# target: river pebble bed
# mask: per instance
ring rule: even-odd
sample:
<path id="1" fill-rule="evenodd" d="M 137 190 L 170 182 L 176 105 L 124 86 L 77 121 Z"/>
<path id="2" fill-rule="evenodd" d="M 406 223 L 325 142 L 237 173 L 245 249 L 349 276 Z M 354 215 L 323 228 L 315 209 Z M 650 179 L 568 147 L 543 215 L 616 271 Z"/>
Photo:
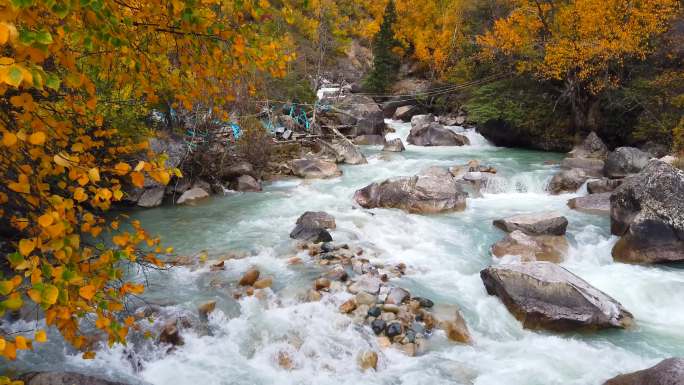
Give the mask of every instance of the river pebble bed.
<path id="1" fill-rule="evenodd" d="M 241 257 L 226 260 L 224 270 L 211 271 L 209 265 L 198 268 L 177 267 L 167 272 L 154 272 L 136 277 L 151 284 L 145 298 L 175 311 L 195 311 L 203 303 L 216 300 L 218 309 L 209 315 L 208 333 L 190 329 L 183 333 L 185 344 L 168 353 L 152 344 L 138 353 L 132 366 L 130 349 L 122 346 L 99 350 L 96 359 L 85 361 L 51 332 L 51 341 L 32 352 L 21 352 L 17 361 L 6 365 L 9 370 L 73 370 L 134 384 L 183 385 L 260 384 L 366 384 L 583 385 L 598 384 L 618 374 L 647 368 L 665 358 L 684 355 L 684 273 L 672 267 L 630 265 L 612 262 L 611 249 L 617 238 L 609 234 L 609 217 L 581 213 L 567 208 L 567 200 L 584 193 L 551 196 L 543 190 L 564 155 L 494 147 L 474 131 L 465 131 L 472 145 L 460 147 L 420 147 L 408 145 L 404 153 L 384 153 L 379 146 L 362 146 L 369 164 L 343 167 L 343 176 L 326 180 L 282 180 L 265 185 L 263 193 L 236 193 L 208 199 L 191 206 L 167 206 L 134 214 L 152 234 L 158 234 L 179 253 L 192 255 L 205 250 L 210 260 L 237 250 Z M 493 220 L 511 215 L 555 209 L 567 217 L 570 249 L 563 266 L 622 303 L 633 314 L 637 324 L 633 329 L 580 333 L 557 333 L 524 330 L 497 297 L 488 296 L 478 273 L 488 265 L 506 262 L 491 256 L 490 246 L 505 235 L 491 224 Z M 371 262 L 407 265 L 406 274 L 392 282 L 417 296 L 426 297 L 438 304 L 459 305 L 474 340 L 470 345 L 450 342 L 441 329 L 434 332 L 424 353 L 412 358 L 393 348 L 380 348 L 370 327 L 356 324 L 337 308 L 348 296 L 347 292 L 333 293 L 316 302 L 302 301 L 301 296 L 323 270 L 296 246 L 288 234 L 303 211 L 326 211 L 335 217 L 338 226 L 331 233 L 335 242 L 363 248 Z M 434 215 L 407 214 L 396 209 L 362 209 L 351 199 L 355 191 L 373 182 L 396 176 L 413 175 L 430 166 L 447 167 L 464 164 L 473 159 L 497 169 L 496 183 L 489 184 L 482 198 L 468 198 L 466 211 Z M 263 276 L 273 277 L 273 286 L 266 297 L 232 298 L 235 282 L 251 267 L 259 267 Z M 373 350 L 379 352 L 378 370 L 361 371 L 356 359 L 360 351 Z M 387 121 L 396 131 L 387 138 L 406 138 L 411 123 Z M 290 361 L 286 370 L 279 359 L 285 351 Z M 294 265 L 287 262 L 296 255 L 305 263 Z M 11 327 L 17 330 L 31 326 L 18 322 Z"/>

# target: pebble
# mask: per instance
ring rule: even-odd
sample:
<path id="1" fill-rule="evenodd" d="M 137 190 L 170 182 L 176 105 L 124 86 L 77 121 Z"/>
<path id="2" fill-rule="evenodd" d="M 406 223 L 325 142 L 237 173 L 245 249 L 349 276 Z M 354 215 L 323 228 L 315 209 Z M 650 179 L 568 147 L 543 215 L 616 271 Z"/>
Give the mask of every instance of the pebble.
<path id="1" fill-rule="evenodd" d="M 394 314 L 399 313 L 400 309 L 400 307 L 394 304 L 384 304 L 383 306 L 382 304 L 383 311 L 387 312 L 396 313 Z"/>
<path id="2" fill-rule="evenodd" d="M 336 266 L 336 267 L 329 271 L 325 274 L 325 278 L 329 279 L 333 281 L 340 281 L 344 282 L 348 279 L 348 275 L 344 268 L 340 266 Z"/>
<path id="3" fill-rule="evenodd" d="M 345 313 L 349 313 L 356 309 L 357 305 L 357 304 L 354 298 L 352 298 L 343 303 L 339 308 L 340 312 Z"/>
<path id="4" fill-rule="evenodd" d="M 294 364 L 291 358 L 287 352 L 280 351 L 277 358 L 279 366 L 284 369 L 290 370 L 294 368 Z"/>
<path id="5" fill-rule="evenodd" d="M 420 297 L 413 297 L 414 300 L 418 301 L 421 307 L 426 308 L 430 308 L 434 306 L 434 302 L 426 298 Z"/>
<path id="6" fill-rule="evenodd" d="M 402 288 L 392 288 L 388 294 L 385 300 L 385 304 L 390 304 L 399 305 L 401 304 L 410 297 L 410 293 Z"/>
<path id="7" fill-rule="evenodd" d="M 293 258 L 289 258 L 287 262 L 290 265 L 295 265 L 303 263 L 302 259 L 299 257 L 291 257 Z"/>
<path id="8" fill-rule="evenodd" d="M 199 306 L 198 310 L 200 318 L 200 319 L 204 320 L 208 320 L 208 315 L 215 310 L 216 306 L 216 301 L 210 301 L 206 303 Z"/>
<path id="9" fill-rule="evenodd" d="M 263 289 L 268 288 L 272 286 L 273 281 L 271 277 L 267 277 L 269 278 L 264 278 L 256 281 L 255 283 L 254 281 L 253 287 L 259 289 Z"/>
<path id="10" fill-rule="evenodd" d="M 374 306 L 368 310 L 368 316 L 373 317 L 378 317 L 381 315 L 381 311 L 380 307 L 376 306 Z"/>
<path id="11" fill-rule="evenodd" d="M 391 339 L 398 335 L 402 334 L 403 329 L 401 324 L 397 322 L 393 322 L 393 323 L 388 324 L 386 328 L 386 335 Z"/>
<path id="12" fill-rule="evenodd" d="M 308 297 L 308 302 L 316 302 L 320 300 L 322 296 L 321 293 L 315 290 L 309 290 L 307 298 Z"/>
<path id="13" fill-rule="evenodd" d="M 387 347 L 391 346 L 391 342 L 388 337 L 384 336 L 381 336 L 377 338 L 378 345 L 383 348 L 387 348 Z"/>
<path id="14" fill-rule="evenodd" d="M 386 322 L 381 319 L 376 319 L 371 323 L 371 327 L 373 331 L 376 335 L 379 335 L 385 330 L 386 326 Z"/>
<path id="15" fill-rule="evenodd" d="M 360 354 L 358 359 L 360 368 L 363 370 L 373 369 L 377 369 L 378 357 L 377 353 L 373 351 L 365 351 Z"/>
<path id="16" fill-rule="evenodd" d="M 254 284 L 257 280 L 258 279 L 260 274 L 259 270 L 255 269 L 250 269 L 243 275 L 239 282 L 240 287 L 241 286 L 250 286 Z"/>
<path id="17" fill-rule="evenodd" d="M 361 304 L 372 305 L 376 304 L 376 296 L 373 295 L 365 292 L 358 292 L 360 293 L 356 294 L 356 299 L 357 303 Z"/>
<path id="18" fill-rule="evenodd" d="M 380 315 L 380 319 L 381 319 L 387 322 L 392 321 L 396 319 L 396 315 L 394 313 L 388 312 L 384 312 Z"/>
<path id="19" fill-rule="evenodd" d="M 329 288 L 331 283 L 329 279 L 325 278 L 318 278 L 314 283 L 315 290 L 319 291 L 322 290 Z"/>
<path id="20" fill-rule="evenodd" d="M 416 345 L 413 343 L 409 343 L 401 345 L 400 349 L 407 355 L 412 357 L 416 355 Z"/>
<path id="21" fill-rule="evenodd" d="M 335 249 L 334 244 L 333 246 L 332 242 L 326 242 L 322 244 L 320 248 L 323 253 L 328 253 L 334 251 Z"/>

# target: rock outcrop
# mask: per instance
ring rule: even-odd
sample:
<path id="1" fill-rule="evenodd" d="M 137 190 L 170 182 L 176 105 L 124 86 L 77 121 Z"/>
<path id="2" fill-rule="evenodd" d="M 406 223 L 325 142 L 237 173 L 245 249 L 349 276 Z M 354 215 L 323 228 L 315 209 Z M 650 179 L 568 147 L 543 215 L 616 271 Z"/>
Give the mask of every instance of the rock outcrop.
<path id="1" fill-rule="evenodd" d="M 557 331 L 587 330 L 609 328 L 625 328 L 633 323 L 633 317 L 620 303 L 562 267 L 548 262 L 525 262 L 525 263 L 491 266 L 481 271 L 481 277 L 488 294 L 498 296 L 508 309 L 527 329 L 545 329 Z"/>
<path id="2" fill-rule="evenodd" d="M 664 360 L 652 367 L 639 371 L 631 373 L 619 375 L 603 383 L 603 385 L 684 385 L 684 358 L 670 358 Z"/>
<path id="3" fill-rule="evenodd" d="M 469 139 L 446 128 L 440 124 L 435 122 L 433 115 L 416 115 L 411 120 L 412 127 L 406 142 L 410 144 L 421 146 L 461 146 L 470 144 Z"/>
<path id="4" fill-rule="evenodd" d="M 319 159 L 296 159 L 291 162 L 292 173 L 296 176 L 307 179 L 320 178 L 329 178 L 341 176 L 342 172 L 335 163 Z"/>
<path id="5" fill-rule="evenodd" d="M 398 208 L 411 213 L 434 213 L 465 210 L 467 194 L 455 182 L 452 177 L 444 178 L 432 175 L 418 175 L 420 176 L 394 178 L 378 183 L 373 183 L 357 191 L 354 196 L 355 201 L 364 208 Z"/>
<path id="6" fill-rule="evenodd" d="M 543 212 L 517 215 L 506 218 L 494 220 L 493 225 L 502 230 L 508 232 L 519 230 L 528 235 L 564 235 L 566 231 L 568 223 L 567 219 L 558 212 L 550 211 L 552 212 Z"/>
<path id="7" fill-rule="evenodd" d="M 641 171 L 647 164 L 651 158 L 650 154 L 644 152 L 634 147 L 620 147 L 608 155 L 603 171 L 606 176 L 612 179 L 616 179 L 623 178 Z"/>
<path id="8" fill-rule="evenodd" d="M 200 187 L 194 187 L 184 192 L 175 203 L 180 204 L 184 204 L 192 202 L 203 199 L 209 197 L 209 193 Z"/>
<path id="9" fill-rule="evenodd" d="M 622 237 L 614 247 L 612 253 L 615 260 L 633 263 L 659 263 L 684 261 L 684 172 L 658 160 L 651 160 L 639 174 L 629 178 L 611 194 L 611 233 Z"/>
<path id="10" fill-rule="evenodd" d="M 357 95 L 353 94 L 344 97 L 334 110 L 320 114 L 320 118 L 322 123 L 332 126 L 346 126 L 340 129 L 344 133 L 354 137 L 362 135 L 382 135 L 385 127 L 383 112 L 378 104 L 370 97 L 363 95 Z"/>

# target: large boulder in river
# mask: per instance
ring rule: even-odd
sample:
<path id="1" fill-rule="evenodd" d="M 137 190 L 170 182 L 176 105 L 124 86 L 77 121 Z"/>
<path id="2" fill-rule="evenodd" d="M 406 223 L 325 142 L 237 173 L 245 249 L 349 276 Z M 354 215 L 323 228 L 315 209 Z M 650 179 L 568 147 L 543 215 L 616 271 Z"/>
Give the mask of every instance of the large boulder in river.
<path id="1" fill-rule="evenodd" d="M 662 361 L 656 365 L 646 369 L 631 373 L 619 375 L 603 383 L 603 385 L 684 385 L 684 358 L 670 358 Z"/>
<path id="2" fill-rule="evenodd" d="M 22 375 L 19 379 L 26 385 L 125 385 L 124 383 L 111 381 L 88 375 L 71 372 L 33 372 Z"/>
<path id="3" fill-rule="evenodd" d="M 384 146 L 383 147 L 382 151 L 391 152 L 401 152 L 405 151 L 405 148 L 403 143 L 400 138 L 397 138 L 386 141 Z"/>
<path id="4" fill-rule="evenodd" d="M 562 236 L 548 235 L 530 236 L 519 230 L 515 230 L 504 238 L 493 245 L 491 250 L 493 255 L 500 258 L 508 255 L 515 256 L 519 256 L 521 260 L 526 262 L 535 261 L 546 261 L 558 263 L 562 261 L 567 253 L 569 247 L 566 237 Z"/>
<path id="5" fill-rule="evenodd" d="M 367 160 L 356 145 L 355 146 L 352 142 L 345 138 L 341 138 L 336 142 L 332 144 L 332 147 L 336 153 L 338 163 L 339 162 L 355 165 L 367 163 Z"/>
<path id="6" fill-rule="evenodd" d="M 354 196 L 355 201 L 364 208 L 398 208 L 413 213 L 433 213 L 465 210 L 467 194 L 455 182 L 452 178 L 444 178 L 433 175 L 419 175 L 420 176 L 394 178 L 378 183 L 373 183 L 357 191 Z"/>
<path id="7" fill-rule="evenodd" d="M 470 143 L 469 139 L 465 136 L 456 133 L 435 122 L 424 124 L 414 124 L 412 119 L 412 127 L 406 141 L 410 144 L 421 146 L 458 146 L 469 145 Z"/>
<path id="8" fill-rule="evenodd" d="M 335 163 L 319 159 L 296 159 L 291 162 L 291 168 L 294 175 L 299 177 L 308 179 L 313 178 L 327 178 L 336 177 L 342 175 L 342 172 Z"/>
<path id="9" fill-rule="evenodd" d="M 352 127 L 347 131 L 351 136 L 368 135 L 375 135 L 382 134 L 385 127 L 383 112 L 378 104 L 370 97 L 363 95 L 357 95 L 353 94 L 346 97 L 338 104 L 333 112 L 326 112 L 322 114 L 322 120 L 332 125 L 342 125 Z"/>
<path id="10" fill-rule="evenodd" d="M 587 158 L 565 158 L 561 163 L 561 168 L 566 170 L 575 169 L 580 169 L 584 171 L 587 175 L 594 177 L 602 177 L 605 163 L 603 159 Z"/>
<path id="11" fill-rule="evenodd" d="M 651 158 L 650 154 L 644 152 L 634 147 L 620 147 L 609 154 L 606 160 L 604 168 L 604 174 L 611 179 L 619 179 L 639 172 L 644 168 Z"/>
<path id="12" fill-rule="evenodd" d="M 572 158 L 584 158 L 605 159 L 609 151 L 608 148 L 602 140 L 598 136 L 593 130 L 584 140 L 582 143 L 574 147 L 572 151 L 568 155 Z"/>
<path id="13" fill-rule="evenodd" d="M 164 197 L 166 188 L 163 186 L 149 188 L 144 190 L 137 200 L 137 205 L 141 207 L 148 208 L 156 207 L 161 205 Z"/>
<path id="14" fill-rule="evenodd" d="M 606 193 L 612 192 L 623 183 L 623 179 L 614 179 L 602 178 L 598 179 L 591 180 L 587 182 L 587 190 L 589 194 L 593 194 Z"/>
<path id="15" fill-rule="evenodd" d="M 235 181 L 235 190 L 242 192 L 257 192 L 262 191 L 262 186 L 260 181 L 250 175 L 240 175 Z"/>
<path id="16" fill-rule="evenodd" d="M 617 301 L 557 264 L 546 262 L 525 262 L 525 263 L 491 266 L 483 270 L 480 274 L 488 294 L 498 296 L 511 313 L 522 323 L 525 328 L 564 331 L 610 328 L 625 328 L 633 323 L 633 316 Z"/>
<path id="17" fill-rule="evenodd" d="M 608 215 L 610 212 L 610 193 L 601 193 L 599 194 L 592 194 L 585 196 L 570 199 L 567 204 L 571 209 L 583 212 L 593 214 Z"/>
<path id="18" fill-rule="evenodd" d="M 313 212 L 309 211 L 304 213 L 297 219 L 295 228 L 290 232 L 290 237 L 294 239 L 315 243 L 328 242 L 332 241 L 332 237 L 327 230 L 336 228 L 335 218 L 324 212 Z"/>
<path id="19" fill-rule="evenodd" d="M 652 160 L 640 173 L 627 179 L 611 196 L 611 233 L 622 237 L 615 245 L 612 252 L 614 259 L 625 262 L 638 263 L 655 263 L 684 261 L 684 172 L 658 160 Z"/>
<path id="20" fill-rule="evenodd" d="M 508 232 L 519 230 L 528 235 L 564 235 L 566 231 L 568 223 L 567 219 L 559 213 L 554 211 L 544 212 L 517 215 L 501 219 L 494 220 L 493 225 L 502 230 Z"/>
<path id="21" fill-rule="evenodd" d="M 553 176 L 546 189 L 552 194 L 573 193 L 577 191 L 590 177 L 584 170 L 576 168 L 566 170 L 562 170 Z"/>

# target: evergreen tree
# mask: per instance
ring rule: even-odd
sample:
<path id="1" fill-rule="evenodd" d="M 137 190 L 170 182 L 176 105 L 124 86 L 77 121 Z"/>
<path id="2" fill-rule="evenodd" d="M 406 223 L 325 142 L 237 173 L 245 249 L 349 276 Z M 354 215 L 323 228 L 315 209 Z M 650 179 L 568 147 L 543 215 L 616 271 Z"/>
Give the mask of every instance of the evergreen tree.
<path id="1" fill-rule="evenodd" d="M 380 93 L 386 92 L 390 85 L 395 79 L 400 64 L 398 56 L 393 52 L 393 48 L 397 47 L 399 43 L 395 38 L 393 30 L 393 26 L 396 21 L 396 12 L 393 0 L 390 0 L 386 6 L 381 27 L 377 34 L 373 37 L 372 47 L 374 56 L 373 67 L 365 82 L 365 87 L 368 91 Z"/>

